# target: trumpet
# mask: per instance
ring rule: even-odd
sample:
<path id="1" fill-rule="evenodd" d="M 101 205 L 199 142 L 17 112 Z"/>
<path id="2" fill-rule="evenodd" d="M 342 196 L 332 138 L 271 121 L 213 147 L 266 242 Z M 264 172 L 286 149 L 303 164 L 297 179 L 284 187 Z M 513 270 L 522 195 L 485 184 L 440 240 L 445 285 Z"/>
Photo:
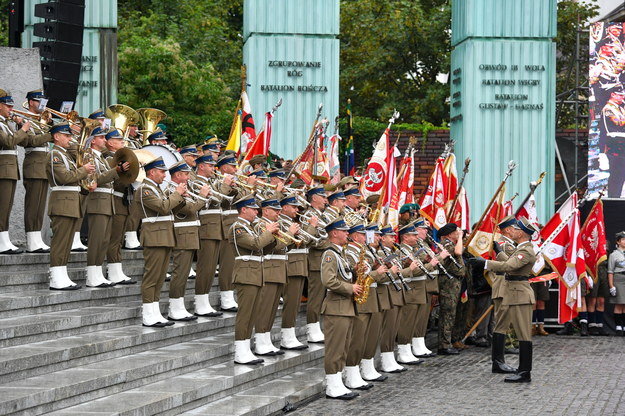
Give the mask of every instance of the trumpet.
<path id="1" fill-rule="evenodd" d="M 324 228 L 328 225 L 320 218 L 318 218 L 318 223 L 317 230 L 320 236 L 319 238 L 323 240 L 327 239 L 328 235 Z M 312 214 L 308 215 L 306 213 L 302 213 L 304 214 L 298 212 L 297 214 L 299 218 L 300 223 L 310 222 L 309 221 L 312 217 L 316 215 Z"/>
<path id="2" fill-rule="evenodd" d="M 224 200 L 229 201 L 227 202 L 232 203 L 234 196 L 229 196 L 218 192 L 211 187 L 211 192 L 209 196 L 210 199 L 218 203 L 222 202 Z M 199 189 L 206 184 L 197 180 L 188 180 L 188 184 L 194 191 Z"/>
<path id="3" fill-rule="evenodd" d="M 276 239 L 282 242 L 287 245 L 294 244 L 299 247 L 303 242 L 303 240 L 297 238 L 285 232 L 280 229 L 278 229 L 277 233 L 274 235 Z M 266 231 L 267 224 L 270 223 L 266 220 L 261 217 L 257 224 L 257 228 L 262 232 Z"/>
<path id="4" fill-rule="evenodd" d="M 67 120 L 70 124 L 81 125 L 81 118 L 78 113 L 78 112 L 73 110 L 67 113 L 63 113 L 59 111 L 50 108 L 46 108 L 41 114 L 42 118 L 47 119 L 52 119 L 52 117 L 55 117 Z"/>
<path id="5" fill-rule="evenodd" d="M 296 235 L 300 235 L 306 239 L 313 242 L 313 243 L 317 244 L 323 239 L 320 237 L 316 237 L 301 228 L 300 229 Z M 293 224 L 293 220 L 281 217 L 278 221 L 282 223 L 281 225 L 283 225 L 288 228 L 289 227 Z"/>
<path id="6" fill-rule="evenodd" d="M 204 202 L 208 202 L 211 201 L 210 195 L 209 197 L 203 197 L 200 195 L 189 190 L 190 186 L 188 186 L 185 195 L 193 199 L 199 200 Z M 175 191 L 179 184 L 175 182 L 165 179 L 164 182 L 167 186 L 167 187 L 171 192 L 175 192 Z"/>
<path id="7" fill-rule="evenodd" d="M 254 187 L 246 183 L 241 181 L 235 177 L 234 176 L 233 181 L 234 185 L 243 188 L 248 189 L 246 190 L 251 191 L 255 188 Z M 225 175 L 221 173 L 216 171 L 214 173 L 216 177 L 223 180 L 225 177 Z"/>
<path id="8" fill-rule="evenodd" d="M 276 189 L 277 185 L 274 185 L 267 182 L 258 180 L 255 185 L 273 189 Z M 239 181 L 243 181 L 247 180 L 248 176 L 245 175 L 237 172 L 236 177 L 237 177 Z M 250 186 L 251 188 L 251 185 L 247 185 Z"/>

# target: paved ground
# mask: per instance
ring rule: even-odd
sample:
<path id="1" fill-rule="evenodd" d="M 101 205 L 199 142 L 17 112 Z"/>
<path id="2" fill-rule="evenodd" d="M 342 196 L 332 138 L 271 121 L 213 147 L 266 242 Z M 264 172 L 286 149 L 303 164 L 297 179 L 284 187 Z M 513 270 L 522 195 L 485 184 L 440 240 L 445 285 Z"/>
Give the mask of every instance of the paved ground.
<path id="1" fill-rule="evenodd" d="M 547 337 L 534 337 L 534 362 L 531 383 L 517 385 L 502 382 L 504 376 L 490 373 L 490 349 L 473 348 L 453 357 L 443 356 L 428 359 L 425 363 L 400 374 L 391 374 L 388 380 L 349 402 L 321 398 L 301 407 L 293 414 L 306 415 L 423 415 L 625 415 L 625 337 L 567 337 L 551 335 Z M 516 366 L 518 356 L 506 355 L 508 362 Z"/>

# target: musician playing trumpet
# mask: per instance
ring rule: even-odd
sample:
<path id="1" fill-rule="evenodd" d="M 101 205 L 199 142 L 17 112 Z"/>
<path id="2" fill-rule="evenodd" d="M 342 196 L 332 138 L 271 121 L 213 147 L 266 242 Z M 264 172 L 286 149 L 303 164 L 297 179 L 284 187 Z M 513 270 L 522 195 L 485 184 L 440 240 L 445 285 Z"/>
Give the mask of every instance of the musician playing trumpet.
<path id="1" fill-rule="evenodd" d="M 175 246 L 173 250 L 173 267 L 169 293 L 169 302 L 168 319 L 175 321 L 188 321 L 197 319 L 197 317 L 189 313 L 185 308 L 184 297 L 186 290 L 186 285 L 195 252 L 199 247 L 199 234 L 200 222 L 198 218 L 198 213 L 205 205 L 207 197 L 210 193 L 210 188 L 208 184 L 204 184 L 192 194 L 188 190 L 183 194 L 184 202 L 173 209 L 174 223 Z M 179 161 L 169 168 L 172 183 L 178 185 L 187 183 L 192 169 L 183 161 Z"/>
<path id="2" fill-rule="evenodd" d="M 280 298 L 287 280 L 287 249 L 293 240 L 295 235 L 299 230 L 299 224 L 291 223 L 287 230 L 281 230 L 280 235 L 275 235 L 274 241 L 263 248 L 263 257 L 262 266 L 264 283 L 259 294 L 260 300 L 257 304 L 254 312 L 255 320 L 255 353 L 260 356 L 282 354 L 284 353 L 272 344 L 270 331 L 274 322 Z M 257 233 L 261 234 L 269 224 L 277 223 L 278 217 L 282 208 L 277 199 L 268 199 L 261 202 L 262 217 L 257 222 L 255 226 Z"/>
<path id="3" fill-rule="evenodd" d="M 308 275 L 308 246 L 318 239 L 314 236 L 317 234 L 318 218 L 313 216 L 307 223 L 301 224 L 296 236 L 304 242 L 298 246 L 292 243 L 287 252 L 288 259 L 287 266 L 287 281 L 283 293 L 282 327 L 280 347 L 284 349 L 302 350 L 309 347 L 297 339 L 295 333 L 296 318 L 298 313 L 305 280 Z M 288 196 L 279 201 L 282 208 L 279 217 L 279 221 L 284 228 L 296 222 L 298 210 L 301 206 L 296 196 Z"/>
<path id="4" fill-rule="evenodd" d="M 346 199 L 345 194 L 341 191 L 336 191 L 329 195 L 328 200 L 329 206 L 325 210 L 323 214 L 323 218 L 326 223 L 329 223 L 340 217 L 342 217 Z"/>

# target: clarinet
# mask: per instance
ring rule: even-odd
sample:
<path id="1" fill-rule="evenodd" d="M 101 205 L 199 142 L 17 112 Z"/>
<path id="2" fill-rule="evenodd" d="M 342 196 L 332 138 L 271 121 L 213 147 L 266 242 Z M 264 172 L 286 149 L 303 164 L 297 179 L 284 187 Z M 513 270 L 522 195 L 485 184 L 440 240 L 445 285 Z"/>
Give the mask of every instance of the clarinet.
<path id="1" fill-rule="evenodd" d="M 426 250 L 426 253 L 433 258 L 436 256 L 434 252 L 423 241 L 417 238 L 417 242 L 422 249 Z M 453 279 L 454 277 L 455 276 L 451 275 L 443 265 L 440 261 L 437 265 L 437 267 L 440 272 L 444 273 L 449 279 Z"/>
<path id="2" fill-rule="evenodd" d="M 446 249 L 438 242 L 437 242 L 428 234 L 426 238 L 427 238 L 429 242 L 433 243 L 438 249 L 442 251 L 444 249 Z M 460 268 L 462 267 L 455 258 L 453 254 L 451 252 L 449 257 L 452 262 L 456 267 Z"/>
<path id="3" fill-rule="evenodd" d="M 396 280 L 392 277 L 392 275 L 388 270 L 385 274 L 388 278 L 396 290 L 397 291 L 401 291 L 401 287 L 397 284 Z M 381 264 L 383 264 L 383 260 L 379 257 L 375 251 L 370 245 L 366 244 L 365 245 L 369 250 L 374 259 Z M 401 279 L 403 284 L 403 280 L 400 274 L 400 279 Z"/>
<path id="4" fill-rule="evenodd" d="M 418 264 L 418 268 L 426 275 L 431 279 L 435 279 L 436 277 L 429 272 L 425 267 L 422 261 L 417 258 L 416 258 L 409 253 L 408 254 L 400 244 L 394 243 L 395 247 L 399 249 L 401 253 L 405 255 L 410 259 Z"/>
<path id="5" fill-rule="evenodd" d="M 404 276 L 402 275 L 401 271 L 399 270 L 397 274 L 402 284 L 404 290 L 407 291 L 413 290 L 412 289 L 407 283 L 405 280 Z M 386 247 L 381 244 L 380 245 L 381 250 L 385 253 L 386 256 L 388 254 L 386 248 Z M 398 261 L 397 267 L 398 265 L 398 268 L 401 269 L 401 265 Z M 396 287 L 397 289 L 397 285 L 395 285 Z"/>

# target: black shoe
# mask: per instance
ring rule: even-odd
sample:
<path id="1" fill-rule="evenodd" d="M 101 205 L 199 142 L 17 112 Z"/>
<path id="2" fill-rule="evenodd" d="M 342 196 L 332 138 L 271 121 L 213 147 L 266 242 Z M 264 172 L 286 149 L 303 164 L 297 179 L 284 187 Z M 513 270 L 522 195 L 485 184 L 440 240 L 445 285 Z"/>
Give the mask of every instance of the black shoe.
<path id="1" fill-rule="evenodd" d="M 439 355 L 458 355 L 459 353 L 460 352 L 456 349 L 452 347 L 448 348 L 439 348 L 437 352 L 438 352 Z"/>
<path id="2" fill-rule="evenodd" d="M 349 392 L 351 393 L 347 393 L 341 396 L 334 397 L 327 395 L 326 394 L 326 398 L 332 399 L 343 400 L 351 400 L 359 396 L 359 394 L 355 392 Z"/>
<path id="3" fill-rule="evenodd" d="M 508 347 L 510 348 L 505 348 L 504 351 L 505 354 L 509 354 L 518 355 L 519 353 L 519 349 L 514 347 Z"/>
<path id="4" fill-rule="evenodd" d="M 589 336 L 588 322 L 580 322 L 580 336 L 584 337 Z"/>
<path id="5" fill-rule="evenodd" d="M 242 362 L 237 362 L 235 359 L 234 363 L 236 364 L 247 365 L 251 365 L 260 364 L 264 362 L 264 360 L 262 359 L 256 359 L 249 362 L 244 363 Z"/>
<path id="6" fill-rule="evenodd" d="M 48 253 L 51 251 L 48 249 L 38 248 L 38 249 L 31 251 L 29 251 L 27 250 L 23 252 L 30 254 L 35 254 Z"/>
<path id="7" fill-rule="evenodd" d="M 371 389 L 374 385 L 370 383 L 367 383 L 366 385 L 359 387 L 353 388 L 356 390 L 367 390 Z"/>
<path id="8" fill-rule="evenodd" d="M 593 327 L 589 327 L 589 334 L 593 336 L 597 336 L 600 335 L 599 332 L 599 328 L 595 326 L 591 326 Z"/>
<path id="9" fill-rule="evenodd" d="M 75 249 L 71 249 L 71 252 L 75 252 L 73 253 L 80 252 L 85 252 L 88 250 L 85 248 L 77 248 Z M 1 252 L 0 254 L 2 254 Z"/>
<path id="10" fill-rule="evenodd" d="M 518 373 L 509 376 L 504 379 L 504 382 L 517 383 L 522 383 L 531 382 L 531 372 L 529 371 L 519 371 Z"/>
<path id="11" fill-rule="evenodd" d="M 237 312 L 238 310 L 238 308 L 237 307 L 225 308 L 220 307 L 220 310 L 224 312 Z"/>
<path id="12" fill-rule="evenodd" d="M 194 313 L 195 316 L 200 317 L 216 317 L 224 315 L 222 314 L 224 313 L 220 312 L 214 311 L 216 312 L 211 312 L 206 314 L 202 314 Z"/>
<path id="13" fill-rule="evenodd" d="M 170 321 L 181 321 L 179 322 L 186 321 L 193 321 L 198 319 L 198 317 L 196 316 L 190 316 L 178 319 L 175 319 L 168 316 L 167 319 Z"/>
<path id="14" fill-rule="evenodd" d="M 18 248 L 19 249 L 12 249 L 6 250 L 2 252 L 0 252 L 0 254 L 4 254 L 8 255 L 19 254 L 23 253 L 23 250 Z"/>
<path id="15" fill-rule="evenodd" d="M 488 341 L 484 340 L 480 340 L 475 343 L 475 346 L 483 348 L 487 348 L 491 346 L 491 345 Z"/>
<path id="16" fill-rule="evenodd" d="M 133 285 L 137 283 L 137 281 L 133 279 L 129 279 L 131 280 L 124 280 L 115 284 L 119 285 Z"/>
<path id="17" fill-rule="evenodd" d="M 437 354 L 433 352 L 432 353 L 419 355 L 414 355 L 418 358 L 428 358 L 435 357 Z"/>
<path id="18" fill-rule="evenodd" d="M 296 347 L 288 348 L 281 345 L 280 348 L 280 349 L 285 350 L 294 350 L 292 351 L 299 350 L 303 350 L 309 348 L 308 345 L 303 344 L 301 345 Z"/>
<path id="19" fill-rule="evenodd" d="M 147 327 L 164 328 L 166 325 L 165 324 L 160 322 L 156 322 L 156 323 L 151 325 L 143 324 L 142 325 L 142 326 Z"/>
<path id="20" fill-rule="evenodd" d="M 276 352 L 272 351 L 270 351 L 266 353 L 260 353 L 254 352 L 254 355 L 259 356 L 275 356 L 277 355 Z"/>
<path id="21" fill-rule="evenodd" d="M 564 325 L 564 327 L 557 331 L 556 330 L 556 335 L 573 335 L 573 326 L 571 322 L 566 322 Z M 592 332 L 592 327 L 591 330 Z"/>
<path id="22" fill-rule="evenodd" d="M 605 330 L 603 326 L 599 326 L 601 327 L 597 327 L 597 334 L 595 335 L 602 336 L 610 336 L 610 334 L 606 331 Z"/>
<path id="23" fill-rule="evenodd" d="M 376 382 L 383 382 L 387 380 L 389 376 L 381 375 L 377 378 L 375 379 L 364 379 L 363 377 L 363 380 L 371 382 L 371 381 Z"/>
<path id="24" fill-rule="evenodd" d="M 510 373 L 516 373 L 517 369 L 514 368 L 504 362 L 494 361 L 493 360 L 492 367 L 492 373 L 497 373 L 501 374 Z"/>
<path id="25" fill-rule="evenodd" d="M 476 339 L 472 337 L 468 337 L 464 342 L 465 345 L 478 345 Z"/>
<path id="26" fill-rule="evenodd" d="M 81 289 L 81 285 L 75 284 L 74 285 L 62 288 L 57 288 L 49 287 L 50 290 L 69 291 Z"/>

